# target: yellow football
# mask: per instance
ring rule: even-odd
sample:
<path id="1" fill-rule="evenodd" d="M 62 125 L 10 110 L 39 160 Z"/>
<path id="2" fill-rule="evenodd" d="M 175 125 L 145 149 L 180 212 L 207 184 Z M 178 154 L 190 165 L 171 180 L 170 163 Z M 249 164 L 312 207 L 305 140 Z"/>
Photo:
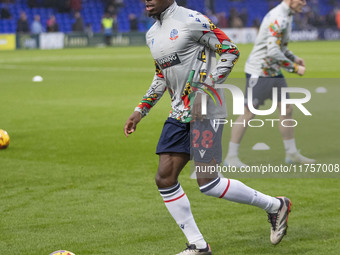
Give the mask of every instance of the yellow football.
<path id="1" fill-rule="evenodd" d="M 8 134 L 5 130 L 0 129 L 0 149 L 4 149 L 7 148 L 10 142 L 10 138 Z"/>

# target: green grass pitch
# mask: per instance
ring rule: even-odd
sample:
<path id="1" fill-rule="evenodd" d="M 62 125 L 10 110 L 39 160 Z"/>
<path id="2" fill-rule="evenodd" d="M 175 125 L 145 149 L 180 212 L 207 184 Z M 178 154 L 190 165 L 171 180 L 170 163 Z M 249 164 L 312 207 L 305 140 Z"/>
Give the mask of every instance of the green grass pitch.
<path id="1" fill-rule="evenodd" d="M 151 83 L 154 70 L 153 61 L 147 47 L 130 48 L 72 49 L 59 50 L 0 52 L 0 128 L 7 130 L 11 138 L 11 145 L 5 150 L 0 151 L 0 254 L 44 255 L 60 249 L 66 249 L 78 255 L 147 255 L 154 254 L 161 255 L 176 254 L 185 248 L 185 237 L 167 211 L 154 183 L 154 176 L 157 169 L 158 159 L 154 152 L 161 129 L 170 109 L 170 100 L 167 94 L 140 124 L 135 134 L 126 139 L 123 133 L 123 125 Z M 189 178 L 189 165 L 180 176 L 180 181 L 190 200 L 194 216 L 206 240 L 210 242 L 214 255 L 242 254 L 340 254 L 340 202 L 339 179 L 318 179 L 314 178 L 294 179 L 281 178 L 271 179 L 241 179 L 246 184 L 269 195 L 285 195 L 291 198 L 293 204 L 288 233 L 280 245 L 273 247 L 269 240 L 270 228 L 264 212 L 257 208 L 207 197 L 200 193 L 195 181 Z M 339 135 L 340 115 L 339 101 L 340 87 L 335 78 L 340 78 L 340 42 L 311 42 L 307 43 L 292 43 L 289 48 L 306 60 L 307 72 L 302 86 L 312 91 L 312 100 L 306 105 L 314 116 L 305 118 L 297 109 L 295 116 L 300 122 L 296 132 L 298 146 L 306 156 L 313 157 L 321 163 L 340 163 Z M 284 159 L 283 145 L 278 130 L 263 128 L 247 132 L 240 149 L 242 159 L 248 163 L 270 162 L 279 165 Z M 239 45 L 242 57 L 229 78 L 244 78 L 243 67 L 252 45 Z M 271 145 L 271 151 L 253 152 L 250 147 L 260 141 Z M 314 92 L 317 86 L 327 87 L 328 93 L 319 95 Z M 33 83 L 31 78 L 40 74 L 45 80 L 40 83 Z"/>

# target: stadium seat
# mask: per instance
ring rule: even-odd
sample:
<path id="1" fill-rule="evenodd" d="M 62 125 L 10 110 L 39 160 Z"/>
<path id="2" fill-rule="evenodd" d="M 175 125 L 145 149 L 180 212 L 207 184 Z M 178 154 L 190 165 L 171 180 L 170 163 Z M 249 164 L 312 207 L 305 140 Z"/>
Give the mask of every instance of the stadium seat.
<path id="1" fill-rule="evenodd" d="M 63 13 L 56 13 L 56 10 L 52 8 L 29 8 L 27 4 L 27 0 L 16 0 L 16 4 L 10 4 L 10 11 L 13 16 L 12 23 L 7 23 L 3 20 L 0 20 L 0 32 L 14 33 L 16 29 L 16 23 L 22 11 L 26 12 L 30 23 L 33 21 L 34 15 L 39 14 L 41 17 L 41 21 L 44 27 L 48 18 L 51 14 L 55 14 L 58 22 L 62 31 L 69 32 L 74 20 L 73 14 Z M 215 13 L 225 12 L 228 15 L 231 8 L 235 8 L 240 12 L 244 7 L 251 11 L 248 12 L 248 22 L 247 26 L 251 26 L 254 19 L 259 18 L 261 20 L 268 10 L 269 6 L 268 1 L 243 1 L 221 0 L 215 0 Z M 100 0 L 87 0 L 82 2 L 82 10 L 81 12 L 85 23 L 92 23 L 93 30 L 95 33 L 100 32 L 101 28 L 100 24 L 104 11 L 104 3 Z M 120 10 L 118 17 L 118 27 L 121 32 L 129 31 L 129 24 L 128 15 L 133 12 L 138 17 L 140 17 L 144 11 L 144 3 L 139 0 L 124 0 L 124 6 Z M 206 12 L 205 5 L 205 0 L 187 0 L 187 5 L 188 7 L 204 13 Z M 321 16 L 328 13 L 333 9 L 330 5 L 320 1 L 318 5 Z M 275 4 L 279 3 L 279 0 L 276 0 Z M 143 27 L 138 26 L 142 31 Z M 0 2 L 0 9 L 2 5 Z"/>

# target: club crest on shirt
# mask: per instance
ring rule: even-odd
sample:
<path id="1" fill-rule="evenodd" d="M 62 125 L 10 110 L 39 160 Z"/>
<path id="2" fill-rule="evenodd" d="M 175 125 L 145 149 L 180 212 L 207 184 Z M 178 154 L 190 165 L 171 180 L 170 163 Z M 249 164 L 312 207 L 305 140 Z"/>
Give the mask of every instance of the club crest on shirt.
<path id="1" fill-rule="evenodd" d="M 175 40 L 180 36 L 178 35 L 179 33 L 177 29 L 173 29 L 170 33 L 170 40 Z"/>

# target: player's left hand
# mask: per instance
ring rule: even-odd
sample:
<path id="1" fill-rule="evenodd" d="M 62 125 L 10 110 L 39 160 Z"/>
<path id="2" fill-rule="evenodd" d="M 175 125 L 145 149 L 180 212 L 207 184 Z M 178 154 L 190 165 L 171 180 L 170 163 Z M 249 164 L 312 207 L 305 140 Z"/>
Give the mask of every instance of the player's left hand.
<path id="1" fill-rule="evenodd" d="M 301 66 L 305 67 L 305 62 L 302 58 L 296 57 L 295 62 L 297 64 Z"/>

